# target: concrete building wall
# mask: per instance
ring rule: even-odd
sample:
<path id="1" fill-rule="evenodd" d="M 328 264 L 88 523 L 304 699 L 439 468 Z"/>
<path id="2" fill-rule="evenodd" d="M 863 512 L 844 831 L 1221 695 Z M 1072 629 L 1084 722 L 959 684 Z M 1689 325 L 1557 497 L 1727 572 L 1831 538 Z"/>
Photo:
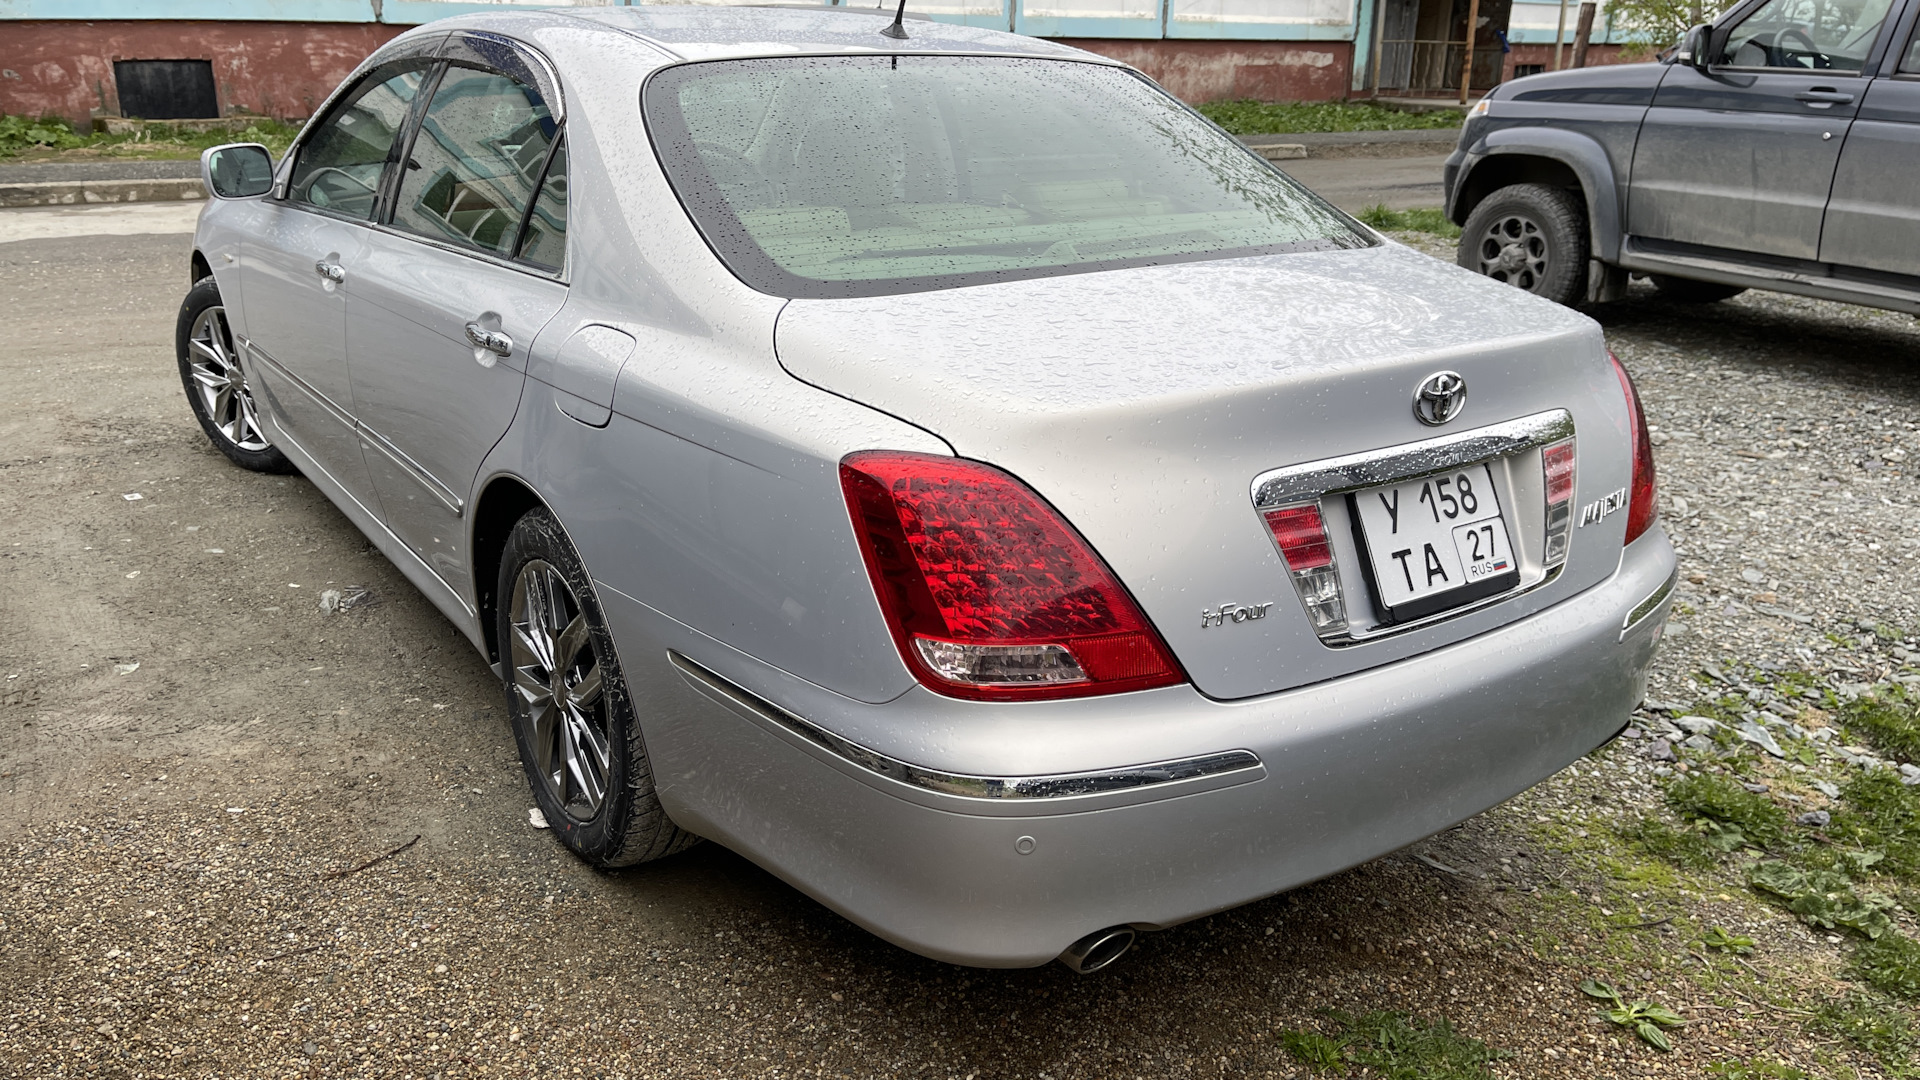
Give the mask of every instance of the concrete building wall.
<path id="1" fill-rule="evenodd" d="M 1152 39 L 1134 40 L 1064 38 L 1060 41 L 1137 67 L 1183 100 L 1195 104 L 1219 100 L 1255 99 L 1264 101 L 1335 100 L 1347 97 L 1354 49 L 1350 42 L 1261 41 Z"/>
<path id="2" fill-rule="evenodd" d="M 243 111 L 287 119 L 306 118 L 364 57 L 408 27 L 375 23 L 151 20 L 104 21 L 28 20 L 0 22 L 0 113 L 33 116 L 54 115 L 84 126 L 93 111 L 119 112 L 113 64 L 117 60 L 195 59 L 211 61 L 222 115 Z"/>

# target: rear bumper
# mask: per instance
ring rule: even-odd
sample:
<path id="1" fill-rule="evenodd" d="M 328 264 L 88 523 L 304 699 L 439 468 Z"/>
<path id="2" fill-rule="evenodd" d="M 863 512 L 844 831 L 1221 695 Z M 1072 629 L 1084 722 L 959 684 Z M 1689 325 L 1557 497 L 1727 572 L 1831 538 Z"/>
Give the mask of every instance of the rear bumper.
<path id="1" fill-rule="evenodd" d="M 867 929 L 912 951 L 963 965 L 1010 967 L 1043 964 L 1084 934 L 1110 926 L 1165 927 L 1294 887 L 1403 847 L 1523 791 L 1614 736 L 1643 695 L 1647 667 L 1665 622 L 1676 558 L 1658 527 L 1629 547 L 1612 578 L 1550 609 L 1476 638 L 1367 672 L 1256 699 L 1219 703 L 1185 687 L 1084 702 L 1030 726 L 1033 706 L 960 708 L 919 689 L 880 707 L 853 703 L 753 663 L 614 592 L 603 599 L 638 693 L 665 706 L 645 728 L 661 796 L 675 822 L 735 849 Z M 909 733 L 884 749 L 894 759 L 937 759 L 941 769 L 998 775 L 1089 769 L 1244 749 L 1261 765 L 1149 786 L 1056 798 L 965 798 L 885 774 L 703 686 L 672 665 L 634 655 L 636 640 L 654 657 L 662 643 L 818 726 L 870 747 L 884 730 Z"/>

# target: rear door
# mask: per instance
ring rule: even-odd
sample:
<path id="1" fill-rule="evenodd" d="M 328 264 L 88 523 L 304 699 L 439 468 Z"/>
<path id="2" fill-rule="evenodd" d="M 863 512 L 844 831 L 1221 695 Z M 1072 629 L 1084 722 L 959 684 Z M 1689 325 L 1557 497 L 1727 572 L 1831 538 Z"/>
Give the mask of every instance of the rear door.
<path id="1" fill-rule="evenodd" d="M 1824 262 L 1907 275 L 1920 275 L 1920 31 L 1914 27 L 1918 5 L 1906 16 L 1905 45 L 1881 67 L 1883 76 L 1872 81 L 1842 150 L 1824 226 L 1819 257 Z"/>
<path id="2" fill-rule="evenodd" d="M 239 272 L 245 306 L 249 377 L 268 400 L 271 415 L 285 436 L 370 510 L 374 504 L 357 439 L 346 350 L 347 292 L 365 256 L 383 174 L 432 62 L 417 57 L 377 68 L 341 97 L 296 151 L 283 198 L 261 200 L 259 225 L 243 240 Z"/>
<path id="3" fill-rule="evenodd" d="M 514 47 L 492 39 L 485 58 L 453 47 L 405 153 L 386 226 L 373 231 L 349 296 L 347 352 L 366 459 L 388 528 L 462 596 L 471 596 L 463 516 L 480 463 L 510 424 L 519 403 L 529 346 L 564 301 L 565 162 L 550 79 L 538 79 Z"/>
<path id="4" fill-rule="evenodd" d="M 1869 81 L 1864 75 L 1877 50 L 1891 0 L 1765 0 L 1713 33 L 1713 63 L 1706 74 L 1680 63 L 1671 66 L 1642 125 L 1631 172 L 1628 231 L 1637 236 L 1806 260 L 1818 259 L 1822 221 L 1841 148 Z"/>

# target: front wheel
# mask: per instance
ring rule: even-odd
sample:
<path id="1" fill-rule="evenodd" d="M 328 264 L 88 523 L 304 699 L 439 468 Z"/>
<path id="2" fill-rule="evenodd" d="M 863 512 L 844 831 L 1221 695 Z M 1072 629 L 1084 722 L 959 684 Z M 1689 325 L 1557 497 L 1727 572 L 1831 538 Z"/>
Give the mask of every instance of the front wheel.
<path id="1" fill-rule="evenodd" d="M 230 329 L 218 285 L 210 275 L 195 283 L 180 307 L 176 328 L 176 352 L 180 373 L 191 410 L 211 443 L 233 462 L 249 470 L 267 473 L 293 473 L 296 467 L 267 439 Z"/>
<path id="2" fill-rule="evenodd" d="M 602 867 L 631 865 L 671 855 L 699 841 L 673 824 L 659 803 L 634 707 L 587 572 L 555 518 L 542 507 L 524 515 L 509 534 L 499 574 L 497 630 L 509 713 L 519 750 L 538 807 L 555 834 L 580 856 Z"/>
<path id="3" fill-rule="evenodd" d="M 1568 306 L 1585 298 L 1590 247 L 1585 212 L 1574 193 L 1540 184 L 1516 184 L 1497 190 L 1477 205 L 1465 222 L 1456 260 L 1463 267 Z"/>

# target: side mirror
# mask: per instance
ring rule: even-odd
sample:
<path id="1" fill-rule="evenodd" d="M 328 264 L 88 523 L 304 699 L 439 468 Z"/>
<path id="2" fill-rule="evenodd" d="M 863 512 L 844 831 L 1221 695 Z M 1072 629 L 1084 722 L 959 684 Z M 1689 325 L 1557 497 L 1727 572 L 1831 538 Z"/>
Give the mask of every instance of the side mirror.
<path id="1" fill-rule="evenodd" d="M 1703 24 L 1692 27 L 1684 36 L 1675 53 L 1675 62 L 1687 65 L 1701 72 L 1707 71 L 1711 64 L 1711 52 L 1713 29 L 1711 25 Z"/>
<path id="2" fill-rule="evenodd" d="M 273 160 L 265 146 L 255 143 L 235 143 L 210 148 L 201 154 L 201 173 L 203 182 L 211 195 L 221 199 L 249 198 L 266 194 L 273 185 Z"/>

